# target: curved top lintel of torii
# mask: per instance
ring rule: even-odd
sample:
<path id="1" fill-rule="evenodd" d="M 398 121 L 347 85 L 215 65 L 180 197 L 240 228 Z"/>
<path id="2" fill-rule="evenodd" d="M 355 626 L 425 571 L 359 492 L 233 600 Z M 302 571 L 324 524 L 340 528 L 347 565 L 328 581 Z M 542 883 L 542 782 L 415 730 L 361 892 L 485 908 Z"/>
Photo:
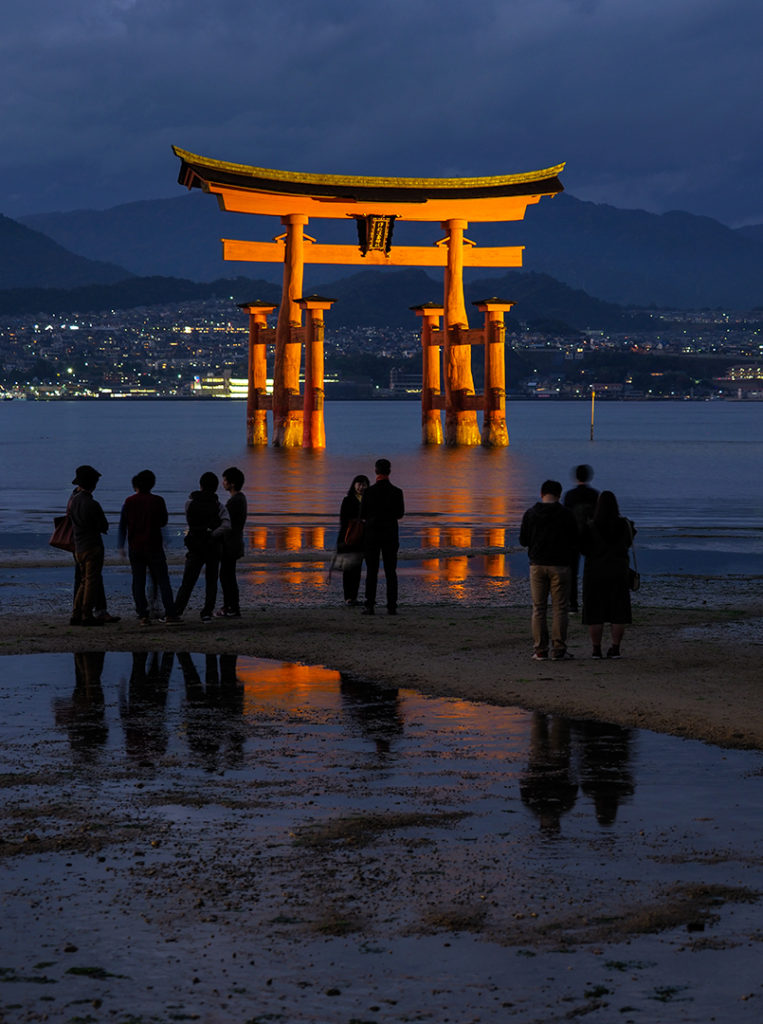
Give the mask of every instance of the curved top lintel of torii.
<path id="1" fill-rule="evenodd" d="M 558 194 L 564 189 L 558 177 L 565 164 L 530 172 L 486 177 L 454 178 L 396 178 L 307 173 L 270 169 L 210 159 L 173 146 L 174 154 L 182 161 L 178 181 L 189 188 L 199 188 L 216 196 L 224 210 L 285 216 L 301 213 L 313 217 L 339 218 L 369 214 L 390 215 L 413 221 L 445 221 L 456 218 L 472 221 L 497 221 L 522 219 L 527 205 L 538 202 L 541 196 Z"/>

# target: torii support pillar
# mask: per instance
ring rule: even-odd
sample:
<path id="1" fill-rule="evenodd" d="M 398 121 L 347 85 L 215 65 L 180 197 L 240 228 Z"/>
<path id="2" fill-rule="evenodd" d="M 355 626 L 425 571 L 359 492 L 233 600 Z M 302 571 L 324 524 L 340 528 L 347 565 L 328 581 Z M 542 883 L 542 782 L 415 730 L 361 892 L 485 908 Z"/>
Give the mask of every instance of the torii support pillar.
<path id="1" fill-rule="evenodd" d="M 436 336 L 440 334 L 439 322 L 444 313 L 444 307 L 431 302 L 410 308 L 422 319 L 421 339 L 422 343 L 422 444 L 442 444 L 443 434 L 439 403 L 441 383 L 440 362 L 440 339 Z"/>
<path id="2" fill-rule="evenodd" d="M 298 299 L 299 308 L 308 312 L 305 340 L 305 367 L 302 448 L 325 449 L 326 443 L 324 413 L 324 310 L 330 309 L 335 300 L 314 295 Z"/>
<path id="3" fill-rule="evenodd" d="M 305 214 L 290 214 L 280 219 L 286 227 L 282 299 L 276 331 L 276 342 L 273 391 L 273 445 L 280 447 L 299 447 L 302 443 L 303 419 L 301 410 L 298 406 L 301 345 L 293 340 L 293 329 L 299 329 L 302 324 L 302 313 L 297 300 L 302 294 L 304 263 L 304 225 L 309 221 Z"/>
<path id="4" fill-rule="evenodd" d="M 247 414 L 246 426 L 247 432 L 247 444 L 251 446 L 268 445 L 267 417 L 267 410 L 272 401 L 267 394 L 267 343 L 262 333 L 267 329 L 267 316 L 276 309 L 276 305 L 258 301 L 238 304 L 249 316 L 248 373 Z"/>
<path id="5" fill-rule="evenodd" d="M 482 433 L 482 445 L 486 447 L 507 447 L 509 443 L 505 411 L 505 333 L 504 314 L 512 308 L 513 303 L 493 298 L 473 303 L 485 316 L 484 336 L 485 350 L 484 377 L 484 411 Z"/>
<path id="6" fill-rule="evenodd" d="M 474 446 L 480 444 L 481 439 L 475 408 L 469 406 L 474 400 L 474 386 L 471 368 L 471 348 L 469 344 L 458 344 L 460 331 L 468 329 L 468 321 L 465 308 L 463 288 L 463 260 L 464 232 L 468 221 L 460 219 L 452 219 L 442 223 L 443 230 L 447 231 L 447 263 L 445 271 L 445 299 L 444 303 L 445 335 L 443 353 L 443 369 L 445 380 L 445 443 L 451 446 Z"/>

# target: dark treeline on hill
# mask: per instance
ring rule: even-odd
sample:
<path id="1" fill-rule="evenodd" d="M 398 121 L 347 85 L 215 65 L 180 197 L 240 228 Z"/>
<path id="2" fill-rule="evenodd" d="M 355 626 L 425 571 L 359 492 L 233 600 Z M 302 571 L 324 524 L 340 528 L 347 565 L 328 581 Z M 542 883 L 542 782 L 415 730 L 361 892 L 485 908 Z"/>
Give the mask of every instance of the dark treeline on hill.
<path id="1" fill-rule="evenodd" d="M 233 310 L 237 302 L 259 299 L 278 303 L 280 299 L 280 288 L 272 283 L 245 279 L 221 279 L 207 284 L 176 278 L 155 277 L 143 278 L 134 277 L 109 285 L 92 285 L 69 289 L 47 288 L 19 288 L 0 291 L 0 312 L 9 315 L 21 315 L 27 313 L 42 313 L 52 316 L 68 316 L 73 314 L 98 313 L 110 310 L 128 310 L 140 307 L 159 306 L 229 298 Z"/>
<path id="2" fill-rule="evenodd" d="M 171 277 L 130 278 L 113 285 L 95 285 L 70 289 L 30 288 L 0 291 L 0 312 L 6 315 L 43 314 L 59 317 L 116 310 L 213 300 L 230 300 L 232 314 L 239 315 L 236 304 L 257 299 L 279 304 L 280 287 L 270 282 L 240 277 L 201 283 Z M 481 327 L 483 316 L 469 304 L 493 296 L 516 303 L 507 323 L 508 328 L 522 320 L 550 333 L 566 333 L 590 328 L 621 332 L 652 329 L 656 324 L 648 314 L 630 314 L 617 305 L 600 301 L 544 275 L 513 271 L 503 276 L 469 282 L 465 288 L 470 325 Z M 420 320 L 409 308 L 430 301 L 442 302 L 442 284 L 421 270 L 365 270 L 335 282 L 310 288 L 309 292 L 337 300 L 326 316 L 327 329 L 358 326 L 419 329 Z"/>

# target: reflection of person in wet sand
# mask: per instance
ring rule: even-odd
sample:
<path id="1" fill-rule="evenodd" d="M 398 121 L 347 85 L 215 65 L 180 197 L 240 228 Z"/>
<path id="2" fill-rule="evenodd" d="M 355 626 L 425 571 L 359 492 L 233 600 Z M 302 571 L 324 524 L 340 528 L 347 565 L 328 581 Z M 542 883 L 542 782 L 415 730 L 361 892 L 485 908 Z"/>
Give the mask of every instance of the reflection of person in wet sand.
<path id="1" fill-rule="evenodd" d="M 125 738 L 125 749 L 128 757 L 139 761 L 144 765 L 150 765 L 166 752 L 168 740 L 165 713 L 169 684 L 174 658 L 173 653 L 161 653 L 133 652 L 131 676 L 127 685 L 120 689 L 120 712 Z"/>
<path id="2" fill-rule="evenodd" d="M 543 833 L 554 834 L 559 833 L 561 817 L 573 807 L 576 801 L 578 786 L 571 775 L 570 756 L 570 724 L 567 719 L 535 712 L 532 718 L 530 744 L 527 769 L 520 777 L 520 792 L 522 800 L 539 819 Z"/>
<path id="3" fill-rule="evenodd" d="M 593 800 L 597 820 L 600 825 L 607 826 L 614 823 L 618 809 L 636 790 L 631 769 L 630 730 L 615 725 L 590 721 L 580 723 L 574 727 L 581 741 L 580 778 L 582 791 Z"/>
<path id="4" fill-rule="evenodd" d="M 71 698 L 67 700 L 56 700 L 54 704 L 54 714 L 57 727 L 68 730 L 71 748 L 86 761 L 94 761 L 97 757 L 99 749 L 107 742 L 108 728 L 105 719 L 105 703 L 101 680 L 105 658 L 105 652 L 81 652 L 74 654 L 75 685 Z"/>
<path id="5" fill-rule="evenodd" d="M 206 771 L 218 771 L 222 767 L 231 768 L 241 766 L 245 737 L 242 723 L 244 691 L 236 673 L 237 655 L 219 655 L 219 667 L 216 654 L 205 654 L 205 680 L 203 684 L 190 652 L 179 652 L 177 656 L 184 678 L 186 698 L 185 734 L 192 752 L 196 754 Z"/>
<path id="6" fill-rule="evenodd" d="M 342 676 L 340 687 L 343 708 L 359 726 L 363 736 L 374 742 L 378 753 L 390 752 L 392 740 L 403 733 L 404 725 L 399 702 L 399 692 L 397 688 L 384 687 L 363 680 Z"/>

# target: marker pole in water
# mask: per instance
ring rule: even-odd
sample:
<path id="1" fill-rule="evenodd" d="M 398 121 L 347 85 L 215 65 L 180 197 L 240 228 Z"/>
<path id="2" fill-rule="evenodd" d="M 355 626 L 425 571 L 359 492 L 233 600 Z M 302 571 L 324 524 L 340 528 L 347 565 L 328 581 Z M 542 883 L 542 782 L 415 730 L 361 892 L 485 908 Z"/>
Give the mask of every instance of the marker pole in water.
<path id="1" fill-rule="evenodd" d="M 590 434 L 590 441 L 594 441 L 594 412 L 595 394 L 595 390 L 592 390 L 591 397 L 591 411 Z"/>

